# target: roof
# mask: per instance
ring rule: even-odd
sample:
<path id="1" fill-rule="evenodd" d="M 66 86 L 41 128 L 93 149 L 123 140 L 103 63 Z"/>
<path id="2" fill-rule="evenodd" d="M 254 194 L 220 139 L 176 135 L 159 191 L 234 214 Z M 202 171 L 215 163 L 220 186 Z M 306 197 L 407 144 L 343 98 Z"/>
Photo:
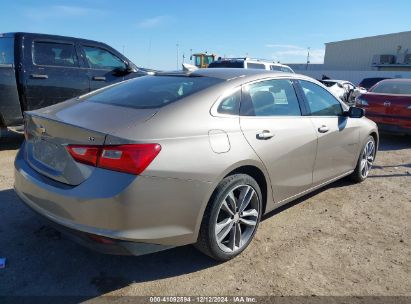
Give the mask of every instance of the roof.
<path id="1" fill-rule="evenodd" d="M 276 76 L 281 75 L 296 76 L 292 73 L 287 73 L 279 71 L 275 71 L 255 69 L 228 68 L 214 68 L 210 69 L 206 68 L 207 69 L 199 69 L 194 71 L 189 75 L 198 76 L 212 77 L 221 79 L 228 80 L 235 78 L 243 77 L 264 76 L 269 76 L 271 75 Z"/>
<path id="2" fill-rule="evenodd" d="M 21 32 L 9 32 L 7 33 L 0 33 L 0 37 L 5 37 L 24 36 L 40 36 L 44 38 L 55 39 L 73 39 L 80 40 L 86 42 L 86 41 L 91 42 L 96 42 L 104 44 L 106 43 L 94 40 L 81 38 L 68 36 L 56 35 L 39 33 Z"/>
<path id="3" fill-rule="evenodd" d="M 387 37 L 392 36 L 399 35 L 403 35 L 403 34 L 407 35 L 408 33 L 411 37 L 411 31 L 404 31 L 402 32 L 394 33 L 371 36 L 363 37 L 358 38 L 348 39 L 338 41 L 328 42 L 324 44 L 328 45 L 326 44 L 332 44 L 344 42 L 351 41 L 367 39 L 371 39 Z"/>
<path id="4" fill-rule="evenodd" d="M 400 83 L 398 82 L 403 83 L 411 83 L 411 79 L 405 78 L 391 78 L 387 79 L 384 79 L 379 82 L 393 82 Z"/>

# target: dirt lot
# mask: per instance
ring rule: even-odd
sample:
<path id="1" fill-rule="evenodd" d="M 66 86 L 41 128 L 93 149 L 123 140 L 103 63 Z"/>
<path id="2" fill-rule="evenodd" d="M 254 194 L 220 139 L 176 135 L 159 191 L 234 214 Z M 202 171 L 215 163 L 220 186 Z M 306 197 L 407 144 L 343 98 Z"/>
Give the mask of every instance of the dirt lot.
<path id="1" fill-rule="evenodd" d="M 227 263 L 215 263 L 189 246 L 141 257 L 106 256 L 85 249 L 71 242 L 49 227 L 30 210 L 21 203 L 13 191 L 13 159 L 22 140 L 22 135 L 8 134 L 7 138 L 0 138 L 0 257 L 7 257 L 7 267 L 0 270 L 0 295 L 82 295 L 91 299 L 103 294 L 118 295 L 385 295 L 411 295 L 411 139 L 405 137 L 383 136 L 376 165 L 369 178 L 362 184 L 354 185 L 347 181 L 341 181 L 270 214 L 262 223 L 252 244 L 241 256 Z"/>

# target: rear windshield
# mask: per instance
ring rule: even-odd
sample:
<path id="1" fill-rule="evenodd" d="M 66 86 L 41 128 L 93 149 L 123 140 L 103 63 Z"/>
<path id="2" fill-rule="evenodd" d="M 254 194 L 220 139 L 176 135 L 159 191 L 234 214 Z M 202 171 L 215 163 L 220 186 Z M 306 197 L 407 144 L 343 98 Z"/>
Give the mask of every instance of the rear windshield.
<path id="1" fill-rule="evenodd" d="M 293 72 L 290 68 L 282 66 L 270 65 L 270 69 L 274 71 L 280 71 L 284 72 L 293 73 Z"/>
<path id="2" fill-rule="evenodd" d="M 14 38 L 10 38 L 2 37 L 0 39 L 0 65 L 7 65 L 14 64 Z"/>
<path id="3" fill-rule="evenodd" d="M 265 65 L 264 64 L 252 63 L 248 62 L 247 64 L 247 68 L 250 69 L 265 69 Z"/>
<path id="4" fill-rule="evenodd" d="M 211 68 L 244 68 L 244 61 L 217 61 L 210 63 L 208 67 Z"/>
<path id="5" fill-rule="evenodd" d="M 100 91 L 85 98 L 85 100 L 93 102 L 115 105 L 134 108 L 158 108 L 179 100 L 183 98 L 207 88 L 211 86 L 224 81 L 224 80 L 216 78 L 206 77 L 172 76 L 143 76 Z"/>
<path id="6" fill-rule="evenodd" d="M 379 83 L 373 88 L 372 88 L 371 92 L 377 93 L 390 94 L 394 94 L 411 95 L 411 80 L 410 82 L 392 81 L 384 81 Z"/>
<path id="7" fill-rule="evenodd" d="M 327 87 L 331 87 L 336 84 L 336 82 L 326 81 L 319 81 Z"/>
<path id="8" fill-rule="evenodd" d="M 390 78 L 366 78 L 362 80 L 359 85 L 361 87 L 368 89 L 370 88 L 378 82 Z"/>

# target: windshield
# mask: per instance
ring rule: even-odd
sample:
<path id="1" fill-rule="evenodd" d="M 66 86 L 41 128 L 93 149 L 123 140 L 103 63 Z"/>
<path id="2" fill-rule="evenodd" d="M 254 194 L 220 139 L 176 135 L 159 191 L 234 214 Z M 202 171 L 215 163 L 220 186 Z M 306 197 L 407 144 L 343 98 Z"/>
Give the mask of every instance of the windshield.
<path id="1" fill-rule="evenodd" d="M 285 66 L 270 65 L 270 69 L 274 71 L 280 71 L 284 72 L 293 73 L 293 71 L 289 68 Z"/>
<path id="2" fill-rule="evenodd" d="M 382 80 L 388 79 L 390 78 L 365 78 L 360 82 L 359 87 L 362 87 L 368 89 L 370 88 L 377 83 Z"/>
<path id="3" fill-rule="evenodd" d="M 222 79 L 207 77 L 171 76 L 145 76 L 136 78 L 103 90 L 84 98 L 87 101 L 115 105 L 134 108 L 158 108 L 179 100 L 223 81 Z"/>
<path id="4" fill-rule="evenodd" d="M 0 40 L 0 65 L 7 65 L 14 64 L 14 38 L 9 38 L 1 37 Z"/>
<path id="5" fill-rule="evenodd" d="M 336 82 L 326 81 L 319 81 L 327 87 L 331 87 L 336 84 Z"/>
<path id="6" fill-rule="evenodd" d="M 379 83 L 376 86 L 371 89 L 371 92 L 377 93 L 388 94 L 396 94 L 407 95 L 411 95 L 411 81 L 383 81 Z"/>

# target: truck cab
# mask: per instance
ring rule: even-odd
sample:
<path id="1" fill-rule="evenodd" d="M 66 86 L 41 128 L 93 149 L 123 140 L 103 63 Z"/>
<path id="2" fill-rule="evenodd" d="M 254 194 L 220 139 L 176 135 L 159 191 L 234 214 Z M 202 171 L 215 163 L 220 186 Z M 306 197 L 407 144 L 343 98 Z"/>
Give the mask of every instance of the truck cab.
<path id="1" fill-rule="evenodd" d="M 0 128 L 19 126 L 23 124 L 23 111 L 33 110 L 55 104 L 111 84 L 135 77 L 146 75 L 148 73 L 140 70 L 129 60 L 117 51 L 104 43 L 90 40 L 52 35 L 25 33 L 6 33 L 0 35 Z"/>

